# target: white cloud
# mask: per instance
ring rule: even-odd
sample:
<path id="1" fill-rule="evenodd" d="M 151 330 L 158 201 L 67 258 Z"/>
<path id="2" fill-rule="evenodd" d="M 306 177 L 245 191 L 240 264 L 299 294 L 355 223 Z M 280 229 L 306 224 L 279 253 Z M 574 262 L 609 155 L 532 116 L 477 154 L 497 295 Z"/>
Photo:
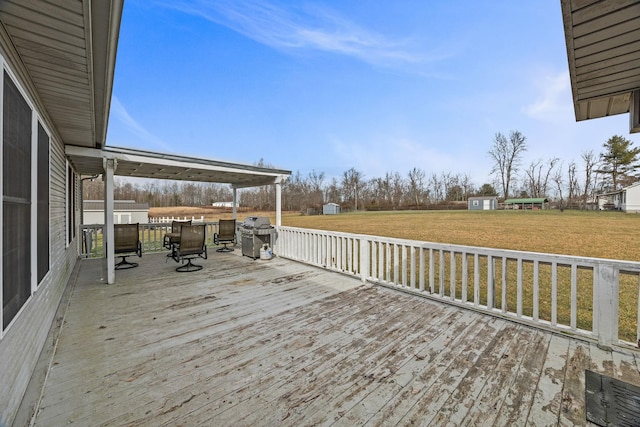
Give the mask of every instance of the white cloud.
<path id="1" fill-rule="evenodd" d="M 524 112 L 530 117 L 537 120 L 556 122 L 565 122 L 573 120 L 573 107 L 569 74 L 565 71 L 556 74 L 547 74 L 537 79 L 533 84 L 538 94 L 534 102 L 524 107 Z"/>
<path id="2" fill-rule="evenodd" d="M 421 63 L 427 61 L 439 60 L 452 55 L 451 52 L 432 53 L 430 57 L 423 52 L 417 53 L 408 49 L 405 41 L 394 40 L 361 27 L 343 18 L 334 11 L 319 6 L 293 9 L 280 7 L 273 3 L 261 0 L 222 0 L 218 1 L 202 0 L 173 0 L 160 3 L 166 7 L 173 8 L 189 14 L 200 16 L 212 22 L 226 27 L 262 44 L 284 51 L 315 50 L 353 57 L 370 64 L 386 66 Z"/>
<path id="3" fill-rule="evenodd" d="M 165 151 L 171 151 L 170 146 L 162 140 L 149 132 L 135 120 L 131 116 L 116 96 L 112 96 L 111 113 L 111 120 L 115 120 L 122 124 L 125 130 L 129 132 L 135 136 L 136 140 L 127 141 L 123 141 L 123 143 L 117 143 L 117 145 L 123 145 L 129 147 L 135 146 L 144 143 L 144 145 L 151 149 L 157 149 L 159 148 Z"/>

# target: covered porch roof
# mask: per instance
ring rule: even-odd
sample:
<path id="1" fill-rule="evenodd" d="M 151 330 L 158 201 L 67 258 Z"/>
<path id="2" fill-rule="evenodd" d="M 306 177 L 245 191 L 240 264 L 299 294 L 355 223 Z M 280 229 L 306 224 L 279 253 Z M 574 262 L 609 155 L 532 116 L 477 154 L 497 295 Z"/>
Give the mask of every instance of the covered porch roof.
<path id="1" fill-rule="evenodd" d="M 636 0 L 624 0 L 615 2 L 591 0 L 561 0 L 564 28 L 576 121 L 580 121 L 626 113 L 630 113 L 630 133 L 640 132 L 640 3 Z"/>
<path id="2" fill-rule="evenodd" d="M 67 145 L 65 151 L 76 172 L 85 175 L 98 175 L 104 173 L 104 163 L 106 159 L 115 160 L 114 175 L 130 177 L 222 183 L 230 184 L 235 188 L 252 187 L 272 184 L 281 182 L 290 175 L 292 171 L 254 166 L 200 158 L 115 147 L 105 147 L 101 149 L 72 146 Z"/>

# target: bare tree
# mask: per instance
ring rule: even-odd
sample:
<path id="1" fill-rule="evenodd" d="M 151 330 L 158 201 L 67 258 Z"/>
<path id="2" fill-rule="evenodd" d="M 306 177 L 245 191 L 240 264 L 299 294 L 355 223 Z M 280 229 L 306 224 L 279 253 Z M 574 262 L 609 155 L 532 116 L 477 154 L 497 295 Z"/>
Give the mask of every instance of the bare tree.
<path id="1" fill-rule="evenodd" d="M 471 178 L 468 174 L 464 174 L 458 177 L 459 182 L 462 189 L 462 200 L 466 200 L 475 193 L 476 190 L 474 185 L 472 182 Z"/>
<path id="2" fill-rule="evenodd" d="M 408 185 L 409 195 L 412 201 L 416 206 L 420 206 L 421 204 L 424 191 L 425 172 L 422 170 L 414 167 L 408 174 Z"/>
<path id="3" fill-rule="evenodd" d="M 430 199 L 431 203 L 437 203 L 444 200 L 444 196 L 443 187 L 439 177 L 438 177 L 437 173 L 432 173 L 429 179 Z"/>
<path id="4" fill-rule="evenodd" d="M 392 204 L 393 208 L 400 208 L 403 204 L 403 200 L 405 197 L 406 191 L 406 187 L 405 182 L 401 175 L 397 171 L 391 175 L 392 191 Z"/>
<path id="5" fill-rule="evenodd" d="M 324 192 L 325 193 L 324 198 L 325 201 L 333 203 L 338 203 L 342 200 L 340 195 L 341 193 L 341 189 L 337 180 L 335 177 L 333 177 Z"/>
<path id="6" fill-rule="evenodd" d="M 552 178 L 555 185 L 559 200 L 559 206 L 560 210 L 564 210 L 564 204 L 563 191 L 564 181 L 562 173 L 562 166 L 560 165 L 556 170 Z"/>
<path id="7" fill-rule="evenodd" d="M 546 197 L 548 192 L 548 181 L 555 166 L 559 161 L 558 157 L 549 160 L 546 164 L 540 159 L 536 161 L 532 161 L 528 168 L 525 171 L 526 177 L 525 188 L 529 195 L 536 198 Z"/>
<path id="8" fill-rule="evenodd" d="M 308 184 L 310 193 L 308 197 L 309 197 L 310 203 L 314 205 L 320 206 L 324 203 L 323 194 L 323 183 L 325 176 L 324 172 L 317 172 L 313 170 L 309 173 L 308 180 Z"/>
<path id="9" fill-rule="evenodd" d="M 526 143 L 526 137 L 518 131 L 511 131 L 508 140 L 503 134 L 499 133 L 495 135 L 493 147 L 489 151 L 489 156 L 493 159 L 494 163 L 491 173 L 496 175 L 500 180 L 503 192 L 504 198 L 508 198 L 511 182 L 516 175 L 520 164 L 522 154 L 527 150 Z"/>
<path id="10" fill-rule="evenodd" d="M 344 195 L 344 199 L 347 201 L 350 200 L 353 202 L 354 210 L 358 211 L 358 198 L 359 192 L 363 183 L 363 174 L 352 167 L 348 170 L 344 172 L 342 182 L 342 187 Z"/>
<path id="11" fill-rule="evenodd" d="M 568 202 L 571 206 L 573 204 L 580 191 L 579 186 L 577 175 L 577 166 L 575 162 L 571 161 L 568 166 L 567 177 L 568 198 Z"/>
<path id="12" fill-rule="evenodd" d="M 588 150 L 590 151 L 583 152 L 581 156 L 584 163 L 584 172 L 583 203 L 583 209 L 586 209 L 589 196 L 589 194 L 595 186 L 594 178 L 594 169 L 597 163 L 597 158 L 593 150 Z"/>

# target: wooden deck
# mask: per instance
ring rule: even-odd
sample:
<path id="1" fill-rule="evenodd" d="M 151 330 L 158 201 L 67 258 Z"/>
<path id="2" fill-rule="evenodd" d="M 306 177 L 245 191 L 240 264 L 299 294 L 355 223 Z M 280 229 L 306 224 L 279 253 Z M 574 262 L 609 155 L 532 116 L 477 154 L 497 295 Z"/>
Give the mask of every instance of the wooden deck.
<path id="1" fill-rule="evenodd" d="M 263 261 L 242 257 L 238 248 L 233 254 L 211 253 L 201 272 L 176 273 L 174 261 L 165 262 L 164 254 L 144 254 L 138 268 L 116 272 L 117 284 L 103 285 L 100 260 L 83 261 L 37 412 L 34 426 L 89 425 L 129 426 L 134 425 L 232 426 L 371 425 L 586 425 L 585 412 L 584 369 L 590 369 L 640 385 L 639 355 L 603 351 L 593 345 L 382 287 L 364 285 L 356 279 L 282 259 Z"/>

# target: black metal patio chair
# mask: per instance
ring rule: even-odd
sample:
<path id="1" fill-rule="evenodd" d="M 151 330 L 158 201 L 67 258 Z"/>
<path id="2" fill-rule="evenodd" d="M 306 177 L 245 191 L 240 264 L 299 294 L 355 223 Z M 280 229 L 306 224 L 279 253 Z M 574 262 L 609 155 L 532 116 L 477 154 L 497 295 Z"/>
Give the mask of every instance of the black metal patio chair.
<path id="1" fill-rule="evenodd" d="M 121 256 L 121 261 L 115 264 L 115 269 L 125 269 L 137 267 L 138 263 L 130 262 L 126 260 L 127 256 L 137 255 L 138 257 L 142 257 L 142 246 L 139 237 L 139 224 L 114 224 L 114 254 Z"/>
<path id="2" fill-rule="evenodd" d="M 174 244 L 172 250 L 172 257 L 177 262 L 181 262 L 184 264 L 175 269 L 179 272 L 188 272 L 201 270 L 204 266 L 192 264 L 192 259 L 198 257 L 207 259 L 207 248 L 205 243 L 206 235 L 206 229 L 204 224 L 196 225 L 182 225 L 181 230 L 180 240 L 179 244 Z M 184 265 L 185 260 L 188 262 Z"/>
<path id="3" fill-rule="evenodd" d="M 191 225 L 192 220 L 187 220 L 181 221 L 173 220 L 171 227 L 171 231 L 167 232 L 164 237 L 163 246 L 167 249 L 173 251 L 173 247 L 180 244 L 181 228 L 184 225 Z M 172 251 L 166 256 L 168 257 L 172 257 Z"/>
<path id="4" fill-rule="evenodd" d="M 234 250 L 234 248 L 229 247 L 226 245 L 231 244 L 235 245 L 237 241 L 236 238 L 236 219 L 220 219 L 218 222 L 218 232 L 214 234 L 214 242 L 217 246 L 221 244 L 224 245 L 216 250 L 218 252 L 230 252 Z"/>

